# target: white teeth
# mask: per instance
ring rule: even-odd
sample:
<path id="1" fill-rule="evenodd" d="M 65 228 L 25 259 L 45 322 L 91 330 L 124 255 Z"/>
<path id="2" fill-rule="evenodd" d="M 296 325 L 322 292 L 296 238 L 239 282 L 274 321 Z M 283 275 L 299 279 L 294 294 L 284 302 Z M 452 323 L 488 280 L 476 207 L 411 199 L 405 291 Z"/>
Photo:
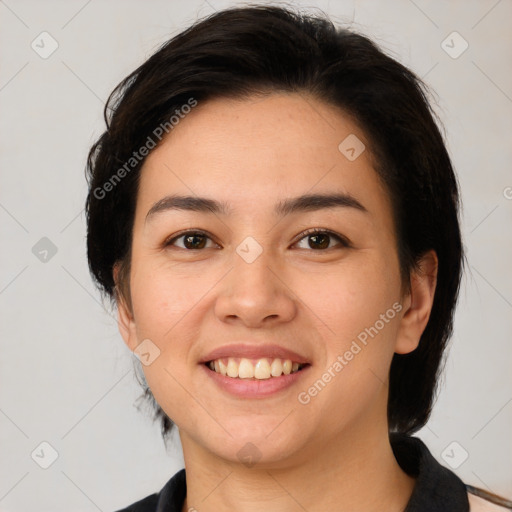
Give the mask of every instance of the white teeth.
<path id="1" fill-rule="evenodd" d="M 234 377 L 232 378 L 238 377 L 238 366 L 235 361 L 231 358 L 229 358 L 227 368 L 227 375 L 230 377 Z"/>
<path id="2" fill-rule="evenodd" d="M 242 358 L 238 367 L 238 377 L 241 378 L 253 378 L 255 375 L 255 369 L 251 363 L 248 359 Z"/>
<path id="3" fill-rule="evenodd" d="M 254 368 L 254 374 L 255 378 L 260 379 L 267 379 L 271 377 L 270 368 L 270 366 L 267 360 L 268 359 L 260 359 Z"/>
<path id="4" fill-rule="evenodd" d="M 260 358 L 254 366 L 249 358 L 243 358 L 239 359 L 239 364 L 235 358 L 229 357 L 226 365 L 221 358 L 208 363 L 208 367 L 215 372 L 232 378 L 249 379 L 255 378 L 261 380 L 268 379 L 272 377 L 280 377 L 282 374 L 287 375 L 299 371 L 305 365 L 290 361 L 289 359 L 283 360 L 276 358 L 271 359 L 265 358 Z"/>
<path id="5" fill-rule="evenodd" d="M 281 375 L 282 374 L 283 366 L 280 359 L 274 359 L 271 365 L 270 370 L 271 374 L 273 377 L 277 377 Z"/>

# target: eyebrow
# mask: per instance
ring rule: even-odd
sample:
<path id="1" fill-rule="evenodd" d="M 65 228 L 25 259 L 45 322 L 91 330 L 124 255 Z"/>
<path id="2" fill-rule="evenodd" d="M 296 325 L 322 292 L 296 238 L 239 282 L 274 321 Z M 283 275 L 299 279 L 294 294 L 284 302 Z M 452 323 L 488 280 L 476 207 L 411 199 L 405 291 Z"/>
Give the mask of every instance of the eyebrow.
<path id="1" fill-rule="evenodd" d="M 282 217 L 295 213 L 340 207 L 353 208 L 363 212 L 368 213 L 367 209 L 356 199 L 349 194 L 343 193 L 337 193 L 333 194 L 309 194 L 283 200 L 277 203 L 274 208 L 274 215 Z M 227 203 L 208 198 L 195 196 L 169 195 L 159 200 L 151 207 L 146 216 L 146 221 L 157 214 L 165 211 L 176 210 L 227 215 L 231 214 L 231 209 Z"/>

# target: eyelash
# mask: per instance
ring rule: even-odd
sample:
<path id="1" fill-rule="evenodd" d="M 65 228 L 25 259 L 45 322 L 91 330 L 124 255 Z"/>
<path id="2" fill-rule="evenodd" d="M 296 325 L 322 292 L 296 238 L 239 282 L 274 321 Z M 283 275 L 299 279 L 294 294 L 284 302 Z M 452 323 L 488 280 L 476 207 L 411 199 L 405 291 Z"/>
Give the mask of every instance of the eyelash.
<path id="1" fill-rule="evenodd" d="M 342 248 L 350 248 L 352 246 L 348 239 L 340 235 L 329 230 L 316 228 L 312 228 L 300 234 L 298 240 L 294 244 L 294 245 L 298 243 L 309 236 L 316 235 L 327 235 L 338 240 Z M 198 230 L 189 230 L 172 237 L 164 242 L 164 247 L 172 246 L 175 241 L 190 235 L 199 235 L 204 236 L 213 241 L 213 238 L 205 231 L 197 229 Z M 309 249 L 310 251 L 321 252 L 326 252 L 336 248 L 337 247 L 329 247 L 326 249 Z M 189 252 L 196 251 L 200 251 L 207 248 L 199 249 L 189 249 L 180 247 L 178 248 Z"/>

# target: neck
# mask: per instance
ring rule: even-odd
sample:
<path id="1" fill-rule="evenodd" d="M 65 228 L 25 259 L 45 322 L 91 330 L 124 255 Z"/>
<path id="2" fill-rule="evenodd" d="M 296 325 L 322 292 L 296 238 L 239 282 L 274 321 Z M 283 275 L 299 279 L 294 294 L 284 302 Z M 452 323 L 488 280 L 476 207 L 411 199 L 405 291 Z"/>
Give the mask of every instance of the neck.
<path id="1" fill-rule="evenodd" d="M 242 512 L 262 511 L 273 512 L 290 512 L 302 509 L 311 512 L 330 510 L 348 511 L 363 510 L 367 512 L 404 510 L 413 490 L 415 480 L 404 473 L 396 461 L 389 440 L 386 421 L 354 425 L 354 428 L 345 428 L 334 437 L 308 444 L 293 461 L 263 464 L 247 467 L 242 464 L 220 458 L 205 450 L 185 434 L 180 432 L 187 476 L 187 497 L 182 511 L 221 512 L 235 510 Z"/>

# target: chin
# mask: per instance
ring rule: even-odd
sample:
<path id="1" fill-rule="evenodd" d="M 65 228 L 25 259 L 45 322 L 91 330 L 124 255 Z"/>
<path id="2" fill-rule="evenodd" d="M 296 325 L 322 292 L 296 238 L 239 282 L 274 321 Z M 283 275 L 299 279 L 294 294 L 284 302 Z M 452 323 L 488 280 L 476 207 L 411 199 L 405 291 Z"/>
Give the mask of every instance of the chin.
<path id="1" fill-rule="evenodd" d="M 224 431 L 213 440 L 208 436 L 206 448 L 220 458 L 250 468 L 256 466 L 261 469 L 267 469 L 281 467 L 285 467 L 287 459 L 290 464 L 294 459 L 303 457 L 304 447 L 307 441 L 304 437 L 304 429 L 297 428 L 292 430 L 284 428 L 283 416 L 277 421 L 269 422 L 268 418 L 260 416 L 256 419 L 242 418 L 238 421 L 224 424 L 227 431 L 232 433 L 232 437 Z"/>

